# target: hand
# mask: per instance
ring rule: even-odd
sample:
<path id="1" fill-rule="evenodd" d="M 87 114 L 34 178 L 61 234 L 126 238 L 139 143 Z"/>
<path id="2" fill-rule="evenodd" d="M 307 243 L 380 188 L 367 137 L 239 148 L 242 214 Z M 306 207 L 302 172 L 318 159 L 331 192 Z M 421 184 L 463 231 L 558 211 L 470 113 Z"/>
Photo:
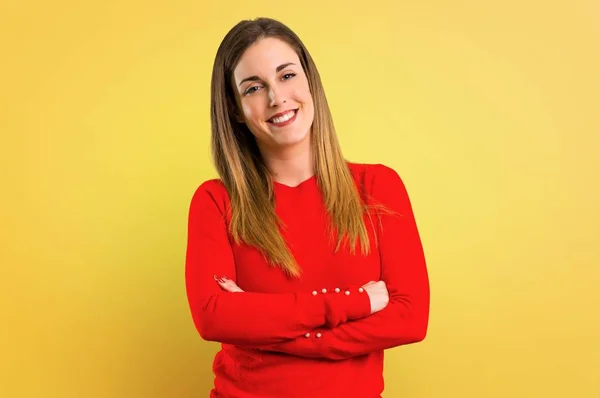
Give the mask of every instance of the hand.
<path id="1" fill-rule="evenodd" d="M 245 292 L 240 288 L 238 287 L 236 283 L 229 279 L 225 277 L 219 278 L 215 275 L 214 276 L 215 280 L 223 290 L 230 292 Z"/>
<path id="2" fill-rule="evenodd" d="M 375 313 L 382 310 L 388 305 L 389 301 L 389 294 L 386 285 L 384 281 L 380 281 L 376 282 L 372 281 L 362 286 L 362 287 L 368 295 L 371 303 L 371 314 Z"/>

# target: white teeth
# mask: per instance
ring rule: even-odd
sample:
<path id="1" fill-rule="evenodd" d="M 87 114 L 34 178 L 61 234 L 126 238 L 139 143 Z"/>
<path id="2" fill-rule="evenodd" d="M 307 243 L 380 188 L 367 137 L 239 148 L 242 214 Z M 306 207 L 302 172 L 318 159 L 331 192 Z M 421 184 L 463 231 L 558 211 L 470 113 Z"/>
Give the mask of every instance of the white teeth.
<path id="1" fill-rule="evenodd" d="M 291 111 L 282 116 L 272 119 L 272 122 L 276 124 L 282 123 L 289 120 L 289 119 L 293 117 L 295 112 L 293 111 Z"/>

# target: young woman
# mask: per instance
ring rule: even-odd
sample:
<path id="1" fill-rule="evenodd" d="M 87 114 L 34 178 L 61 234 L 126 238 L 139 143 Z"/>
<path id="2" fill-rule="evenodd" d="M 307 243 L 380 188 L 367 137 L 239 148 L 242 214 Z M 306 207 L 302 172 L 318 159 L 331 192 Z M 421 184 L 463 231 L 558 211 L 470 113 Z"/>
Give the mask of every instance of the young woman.
<path id="1" fill-rule="evenodd" d="M 280 22 L 266 18 L 239 22 L 225 37 L 218 50 L 213 69 L 211 93 L 212 153 L 219 178 L 204 182 L 195 193 L 190 204 L 185 278 L 189 303 L 196 328 L 204 340 L 223 343 L 213 362 L 215 381 L 210 397 L 262 398 L 325 397 L 376 398 L 383 392 L 383 350 L 420 341 L 426 336 L 429 314 L 429 282 L 423 250 L 409 198 L 402 180 L 394 170 L 381 164 L 358 164 L 344 160 L 320 78 L 310 54 L 296 34 Z"/>

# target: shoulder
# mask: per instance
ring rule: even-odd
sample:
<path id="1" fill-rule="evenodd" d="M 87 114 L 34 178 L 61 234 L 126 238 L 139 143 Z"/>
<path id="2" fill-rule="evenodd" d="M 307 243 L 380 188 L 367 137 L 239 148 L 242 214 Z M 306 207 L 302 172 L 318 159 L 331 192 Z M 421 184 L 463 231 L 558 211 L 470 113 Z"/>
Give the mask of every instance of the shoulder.
<path id="1" fill-rule="evenodd" d="M 367 189 L 384 186 L 390 184 L 396 185 L 399 184 L 403 184 L 399 173 L 391 167 L 380 163 L 355 163 L 347 162 L 349 168 L 356 182 L 361 186 Z"/>
<path id="2" fill-rule="evenodd" d="M 227 194 L 225 186 L 221 179 L 217 178 L 213 178 L 204 181 L 197 187 L 196 192 L 200 191 L 204 191 L 219 195 Z"/>
<path id="3" fill-rule="evenodd" d="M 409 196 L 404 183 L 398 172 L 393 168 L 387 165 L 379 163 L 374 164 L 356 163 L 347 163 L 353 175 L 357 187 L 363 200 L 367 203 L 373 204 L 378 203 L 391 208 L 406 207 L 410 202 Z"/>
<path id="4" fill-rule="evenodd" d="M 194 208 L 202 207 L 200 208 L 212 207 L 216 206 L 220 211 L 221 213 L 225 213 L 225 211 L 228 207 L 230 202 L 230 198 L 225 186 L 221 180 L 217 178 L 213 178 L 204 181 L 197 187 L 193 193 L 190 206 Z"/>

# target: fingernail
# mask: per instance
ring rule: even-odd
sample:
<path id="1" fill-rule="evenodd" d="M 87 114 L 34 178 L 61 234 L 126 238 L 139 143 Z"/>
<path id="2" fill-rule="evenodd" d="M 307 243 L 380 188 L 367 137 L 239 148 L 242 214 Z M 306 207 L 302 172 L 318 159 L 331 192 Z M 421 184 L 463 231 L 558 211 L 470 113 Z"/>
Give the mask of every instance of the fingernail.
<path id="1" fill-rule="evenodd" d="M 218 279 L 216 275 L 213 275 L 213 277 L 215 280 L 219 280 Z"/>

